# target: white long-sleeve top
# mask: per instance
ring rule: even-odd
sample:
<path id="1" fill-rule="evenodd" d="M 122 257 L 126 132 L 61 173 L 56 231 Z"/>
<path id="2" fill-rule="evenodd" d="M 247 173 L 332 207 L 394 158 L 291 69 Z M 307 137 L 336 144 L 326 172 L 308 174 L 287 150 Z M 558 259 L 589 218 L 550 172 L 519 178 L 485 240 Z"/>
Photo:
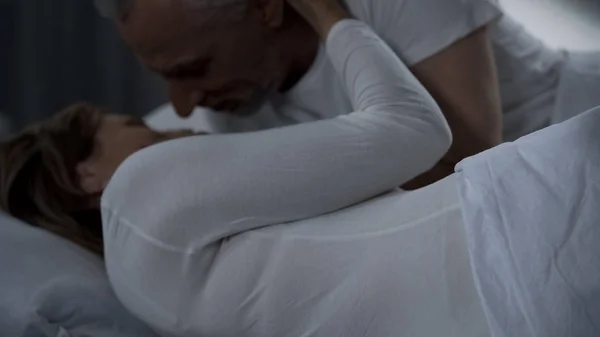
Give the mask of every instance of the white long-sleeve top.
<path id="1" fill-rule="evenodd" d="M 233 327 L 242 322 L 231 322 L 232 331 L 209 332 L 204 329 L 211 318 L 201 313 L 219 306 L 218 302 L 206 300 L 208 284 L 214 284 L 217 270 L 224 268 L 236 270 L 236 262 L 242 270 L 249 262 L 224 259 L 227 254 L 224 248 L 238 235 L 257 229 L 310 219 L 354 205 L 391 190 L 433 166 L 451 145 L 451 134 L 442 114 L 435 102 L 394 53 L 367 25 L 355 20 L 345 20 L 334 26 L 326 42 L 327 55 L 345 86 L 355 111 L 337 118 L 259 132 L 186 138 L 157 145 L 134 154 L 119 168 L 104 193 L 102 201 L 106 264 L 111 281 L 122 301 L 136 314 L 160 330 L 176 335 L 240 336 L 233 333 Z M 269 257 L 255 252 L 246 258 L 257 263 Z M 255 282 L 242 273 L 237 281 L 241 287 Z M 268 336 L 263 330 L 247 336 Z"/>

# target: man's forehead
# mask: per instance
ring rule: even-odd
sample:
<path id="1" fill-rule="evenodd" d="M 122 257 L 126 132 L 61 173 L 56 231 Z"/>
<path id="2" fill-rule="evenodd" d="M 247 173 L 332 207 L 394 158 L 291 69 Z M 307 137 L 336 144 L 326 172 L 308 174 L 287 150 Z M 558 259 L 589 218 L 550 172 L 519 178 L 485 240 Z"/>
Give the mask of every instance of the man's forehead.
<path id="1" fill-rule="evenodd" d="M 186 16 L 181 7 L 181 0 L 138 0 L 134 2 L 132 10 L 129 16 L 124 20 L 118 21 L 118 26 L 121 33 L 128 44 L 137 51 L 147 53 L 154 53 L 155 49 L 166 48 L 166 45 L 176 37 L 189 33 L 189 26 L 186 20 Z"/>
<path id="2" fill-rule="evenodd" d="M 197 66 L 203 62 L 206 62 L 212 50 L 213 42 L 205 39 L 195 39 L 191 40 L 180 36 L 175 36 L 171 39 L 168 39 L 159 44 L 157 41 L 150 43 L 137 43 L 133 46 L 135 54 L 144 65 L 151 70 L 160 73 L 171 73 Z"/>

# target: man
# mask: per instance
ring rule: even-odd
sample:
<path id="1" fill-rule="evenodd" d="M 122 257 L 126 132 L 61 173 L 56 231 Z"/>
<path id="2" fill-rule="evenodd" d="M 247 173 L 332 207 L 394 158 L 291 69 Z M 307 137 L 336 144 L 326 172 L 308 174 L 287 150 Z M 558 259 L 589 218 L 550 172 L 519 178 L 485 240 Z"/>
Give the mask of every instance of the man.
<path id="1" fill-rule="evenodd" d="M 222 132 L 246 131 L 330 118 L 351 112 L 352 105 L 321 50 L 317 36 L 307 23 L 282 0 L 97 0 L 98 5 L 115 18 L 122 35 L 142 62 L 167 80 L 172 101 L 179 115 L 188 116 L 196 105 L 232 113 L 210 116 Z M 483 0 L 345 0 L 346 5 L 355 17 L 370 24 L 410 68 L 434 97 L 444 112 L 453 132 L 453 146 L 437 166 L 405 187 L 417 188 L 438 180 L 451 173 L 455 164 L 462 159 L 501 143 L 503 132 L 502 109 L 504 113 L 504 137 L 514 138 L 548 125 L 549 119 L 547 105 L 552 96 L 548 89 L 555 85 L 562 58 L 525 33 L 509 19 L 497 20 L 502 14 L 495 6 Z M 522 116 L 527 110 L 533 110 L 532 115 Z"/>

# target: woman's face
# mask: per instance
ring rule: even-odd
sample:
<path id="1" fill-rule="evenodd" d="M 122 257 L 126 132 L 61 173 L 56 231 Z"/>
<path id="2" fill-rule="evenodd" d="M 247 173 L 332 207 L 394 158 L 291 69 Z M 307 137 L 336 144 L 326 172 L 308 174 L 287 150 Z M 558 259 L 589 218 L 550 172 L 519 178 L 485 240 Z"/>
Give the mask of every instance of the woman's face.
<path id="1" fill-rule="evenodd" d="M 194 135 L 191 130 L 178 130 L 166 132 L 157 132 L 146 126 L 142 119 L 134 117 L 108 114 L 103 116 L 95 140 L 95 146 L 92 155 L 86 160 L 78 164 L 77 171 L 82 189 L 91 195 L 98 194 L 102 192 L 117 169 L 129 156 L 140 150 L 163 141 Z"/>

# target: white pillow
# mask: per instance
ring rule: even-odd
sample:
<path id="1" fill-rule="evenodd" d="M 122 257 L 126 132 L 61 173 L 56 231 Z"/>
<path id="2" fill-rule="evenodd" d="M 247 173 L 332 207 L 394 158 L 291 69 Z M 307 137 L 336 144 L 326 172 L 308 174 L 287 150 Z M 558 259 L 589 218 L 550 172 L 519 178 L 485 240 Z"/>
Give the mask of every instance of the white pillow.
<path id="1" fill-rule="evenodd" d="M 42 230 L 31 227 L 0 212 L 0 293 L 0 336 L 15 337 L 59 336 L 82 337 L 151 337 L 156 336 L 151 330 L 125 310 L 115 296 L 107 280 L 103 261 L 99 257 L 72 243 Z"/>

